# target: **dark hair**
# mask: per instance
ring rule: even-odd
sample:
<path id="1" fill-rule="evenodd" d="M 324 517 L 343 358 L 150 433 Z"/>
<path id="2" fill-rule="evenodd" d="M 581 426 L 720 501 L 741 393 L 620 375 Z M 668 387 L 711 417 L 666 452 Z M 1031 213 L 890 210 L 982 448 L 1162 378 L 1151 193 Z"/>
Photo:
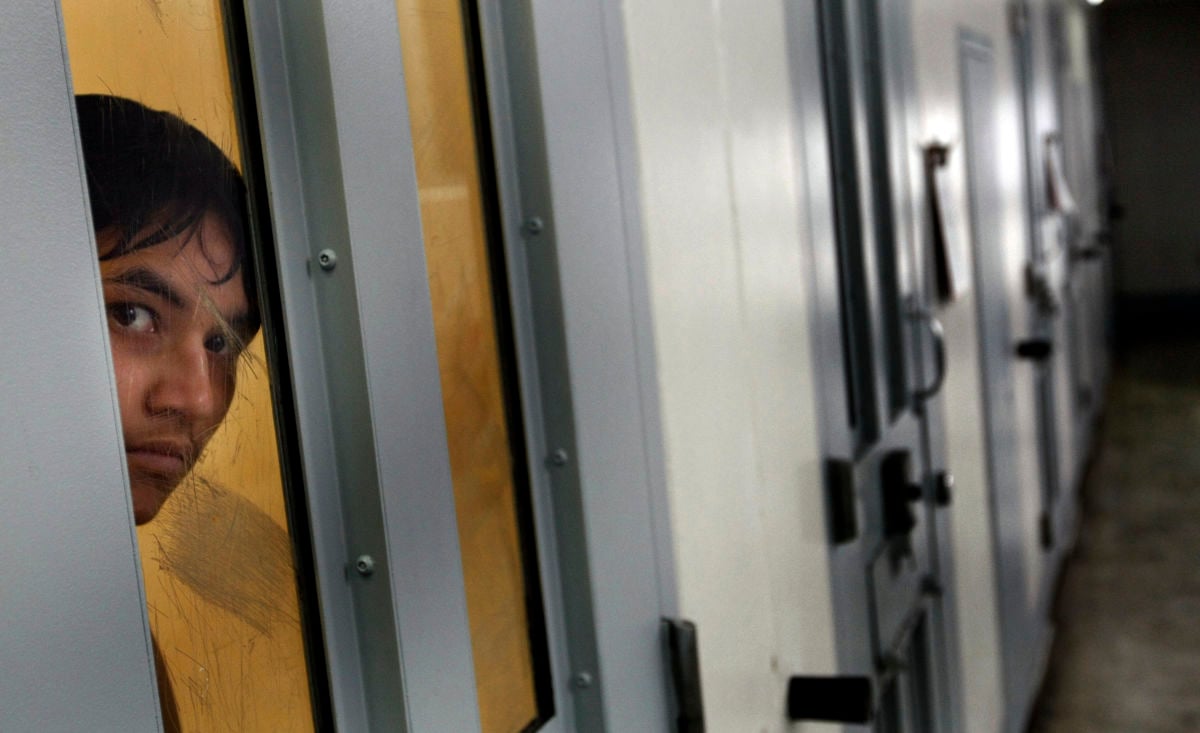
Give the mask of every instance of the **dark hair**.
<path id="1" fill-rule="evenodd" d="M 240 270 L 251 312 L 257 314 L 256 285 L 249 246 L 247 198 L 243 177 L 222 151 L 197 129 L 174 114 L 151 109 L 133 100 L 109 95 L 77 95 L 76 103 L 95 234 L 111 232 L 116 235 L 113 246 L 99 255 L 104 261 L 162 243 L 181 234 L 200 235 L 199 226 L 206 214 L 215 215 L 225 227 L 235 255 L 233 265 L 212 284 L 228 283 Z M 203 239 L 196 240 L 203 251 Z"/>

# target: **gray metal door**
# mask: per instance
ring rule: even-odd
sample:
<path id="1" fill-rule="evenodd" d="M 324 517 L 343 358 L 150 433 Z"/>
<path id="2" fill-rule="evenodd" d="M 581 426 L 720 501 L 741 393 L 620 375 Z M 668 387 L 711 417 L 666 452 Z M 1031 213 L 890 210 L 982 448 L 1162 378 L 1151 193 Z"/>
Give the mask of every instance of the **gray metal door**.
<path id="1" fill-rule="evenodd" d="M 1102 322 L 1088 317 L 1088 287 L 1079 275 L 1094 264 L 1103 266 L 1104 249 L 1087 243 L 1081 235 L 1079 205 L 1087 211 L 1086 200 L 1070 206 L 1063 199 L 1083 194 L 1078 175 L 1079 166 L 1069 167 L 1071 142 L 1080 138 L 1065 109 L 1064 89 L 1072 85 L 1063 69 L 1069 57 L 1061 8 L 1053 4 L 1034 5 L 1027 0 L 1014 0 L 1010 6 L 1010 24 L 1025 143 L 1028 233 L 1027 290 L 1031 303 L 1029 319 L 1018 347 L 1034 369 L 1034 397 L 1038 419 L 1041 489 L 1038 533 L 1043 554 L 1041 579 L 1035 603 L 1044 619 L 1049 613 L 1058 572 L 1075 531 L 1078 513 L 1070 488 L 1074 484 L 1089 432 L 1093 406 L 1104 379 L 1092 385 L 1091 344 L 1103 344 Z M 1059 190 L 1062 180 L 1069 180 L 1068 197 Z"/>
<path id="2" fill-rule="evenodd" d="M 1015 0 L 1010 7 L 1010 27 L 1014 50 L 1015 70 L 1019 88 L 1025 156 L 1028 255 L 1026 266 L 1028 289 L 1033 302 L 1022 353 L 1034 363 L 1034 396 L 1037 416 L 1041 493 L 1040 521 L 1039 531 L 1041 547 L 1048 553 L 1055 548 L 1054 511 L 1060 492 L 1054 361 L 1063 357 L 1056 354 L 1056 329 L 1062 307 L 1061 298 L 1052 265 L 1052 251 L 1057 243 L 1045 241 L 1041 221 L 1048 211 L 1043 173 L 1045 164 L 1037 130 L 1035 90 L 1034 25 L 1028 0 Z"/>
<path id="3" fill-rule="evenodd" d="M 1036 667 L 1049 629 L 1038 613 L 1038 606 L 1025 596 L 1030 565 L 1025 553 L 1026 527 L 1022 526 L 1021 488 L 1015 468 L 1019 463 L 1015 409 L 1017 398 L 1014 381 L 1016 351 L 1011 337 L 1000 212 L 1002 197 L 997 159 L 995 57 L 988 39 L 965 32 L 958 39 L 962 88 L 964 136 L 980 340 L 980 360 L 984 390 L 987 461 L 997 559 L 1003 666 L 1003 685 L 1006 715 L 1003 730 L 1015 733 L 1024 729 L 1024 711 L 1029 711 L 1038 678 Z"/>
<path id="4" fill-rule="evenodd" d="M 1075 422 L 1071 454 L 1073 485 L 1090 447 L 1094 418 L 1101 403 L 1106 377 L 1103 296 L 1109 255 L 1105 242 L 1099 165 L 1099 118 L 1093 71 L 1095 50 L 1086 10 L 1069 3 L 1052 3 L 1048 17 L 1055 102 L 1060 128 L 1059 140 L 1063 175 L 1074 198 L 1074 206 L 1060 208 L 1065 229 L 1067 326 L 1070 367 L 1069 402 Z M 1060 510 L 1063 532 L 1075 532 L 1074 500 L 1070 500 Z"/>
<path id="5" fill-rule="evenodd" d="M 816 296 L 819 302 L 822 399 L 832 549 L 831 558 L 841 684 L 866 683 L 870 699 L 823 718 L 866 725 L 865 730 L 934 732 L 957 730 L 952 655 L 953 622 L 948 614 L 945 506 L 952 482 L 943 467 L 941 427 L 934 404 L 946 364 L 941 329 L 933 314 L 924 243 L 917 234 L 922 198 L 922 160 L 914 135 L 916 109 L 907 3 L 876 0 L 826 0 L 818 4 L 828 131 L 836 242 L 816 241 Z"/>

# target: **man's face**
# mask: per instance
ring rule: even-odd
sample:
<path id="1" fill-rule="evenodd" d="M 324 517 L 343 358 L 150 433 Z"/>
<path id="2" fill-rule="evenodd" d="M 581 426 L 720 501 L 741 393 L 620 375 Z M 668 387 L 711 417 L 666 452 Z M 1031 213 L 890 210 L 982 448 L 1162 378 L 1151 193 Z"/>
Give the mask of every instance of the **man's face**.
<path id="1" fill-rule="evenodd" d="M 235 386 L 238 358 L 250 333 L 250 311 L 240 271 L 226 282 L 214 286 L 234 267 L 236 254 L 223 226 L 207 215 L 197 230 L 137 251 L 100 262 L 135 518 L 138 525 L 150 521 L 194 464 L 208 440 L 227 412 Z M 113 247 L 113 232 L 102 232 L 97 238 L 101 254 Z"/>

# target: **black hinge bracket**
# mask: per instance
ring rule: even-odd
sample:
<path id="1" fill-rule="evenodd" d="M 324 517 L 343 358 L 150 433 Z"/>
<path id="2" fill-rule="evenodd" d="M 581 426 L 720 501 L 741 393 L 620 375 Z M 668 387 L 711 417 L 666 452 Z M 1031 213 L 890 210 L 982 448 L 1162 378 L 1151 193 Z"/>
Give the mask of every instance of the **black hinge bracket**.
<path id="1" fill-rule="evenodd" d="M 831 542 L 835 545 L 845 544 L 857 539 L 859 533 L 855 484 L 854 479 L 854 466 L 850 461 L 830 458 L 825 461 L 825 475 L 827 510 Z"/>
<path id="2" fill-rule="evenodd" d="M 700 672 L 697 628 L 694 622 L 682 619 L 664 618 L 662 622 L 665 648 L 667 656 L 670 692 L 673 705 L 674 733 L 704 733 L 705 727 Z"/>

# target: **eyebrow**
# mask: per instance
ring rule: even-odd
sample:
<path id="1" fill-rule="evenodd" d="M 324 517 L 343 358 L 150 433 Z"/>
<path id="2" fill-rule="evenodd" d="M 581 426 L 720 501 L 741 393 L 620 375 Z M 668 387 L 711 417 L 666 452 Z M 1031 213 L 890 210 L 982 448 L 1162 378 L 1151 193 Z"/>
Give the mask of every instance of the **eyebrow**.
<path id="1" fill-rule="evenodd" d="M 110 281 L 149 292 L 162 298 L 175 307 L 181 308 L 185 307 L 185 300 L 171 284 L 157 273 L 152 270 L 138 267 L 124 272 L 110 279 Z"/>
<path id="2" fill-rule="evenodd" d="M 242 344 L 242 347 L 246 345 L 254 335 L 256 329 L 251 330 L 256 320 L 248 314 L 242 314 L 226 320 L 224 322 L 229 331 L 235 335 Z"/>
<path id="3" fill-rule="evenodd" d="M 122 285 L 137 288 L 162 298 L 174 307 L 183 309 L 188 303 L 175 287 L 155 271 L 144 267 L 135 267 L 107 280 Z M 227 319 L 220 317 L 229 330 L 241 337 L 250 333 L 254 318 L 248 313 L 241 313 Z"/>

